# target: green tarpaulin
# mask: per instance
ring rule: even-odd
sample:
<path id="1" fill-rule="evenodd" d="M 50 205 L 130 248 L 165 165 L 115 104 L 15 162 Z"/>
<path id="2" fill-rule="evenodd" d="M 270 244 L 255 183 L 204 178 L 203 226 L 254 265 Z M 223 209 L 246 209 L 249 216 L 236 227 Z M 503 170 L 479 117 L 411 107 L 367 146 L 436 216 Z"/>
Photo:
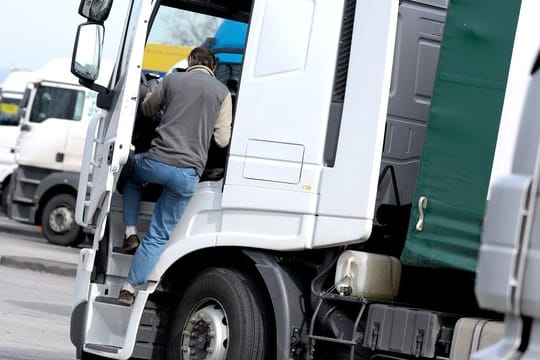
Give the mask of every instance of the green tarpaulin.
<path id="1" fill-rule="evenodd" d="M 407 238 L 401 260 L 405 264 L 432 267 L 443 267 L 474 271 L 480 242 L 481 225 L 483 218 L 493 157 L 496 143 L 515 31 L 521 0 L 450 0 L 439 61 L 419 176 Z M 419 197 L 427 197 L 427 203 L 422 231 L 417 231 L 416 226 L 419 216 L 418 201 Z"/>

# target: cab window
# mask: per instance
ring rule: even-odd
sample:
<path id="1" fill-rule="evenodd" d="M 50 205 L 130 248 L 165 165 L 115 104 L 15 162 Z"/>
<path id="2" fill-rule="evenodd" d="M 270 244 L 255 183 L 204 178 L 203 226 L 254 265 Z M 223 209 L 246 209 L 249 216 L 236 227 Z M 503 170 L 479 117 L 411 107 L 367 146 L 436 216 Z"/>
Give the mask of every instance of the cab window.
<path id="1" fill-rule="evenodd" d="M 50 118 L 65 119 L 77 121 L 80 121 L 82 113 L 82 108 L 84 100 L 84 92 L 77 90 L 58 88 L 46 86 L 40 86 L 37 90 L 29 121 L 35 123 L 40 123 Z"/>

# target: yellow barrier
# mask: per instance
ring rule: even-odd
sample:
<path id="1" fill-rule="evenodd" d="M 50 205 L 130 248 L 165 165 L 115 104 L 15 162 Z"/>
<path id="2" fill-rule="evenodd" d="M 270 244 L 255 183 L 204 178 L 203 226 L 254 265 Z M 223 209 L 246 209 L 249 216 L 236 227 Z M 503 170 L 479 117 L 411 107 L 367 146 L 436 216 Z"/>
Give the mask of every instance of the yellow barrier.
<path id="1" fill-rule="evenodd" d="M 170 70 L 171 67 L 180 61 L 187 58 L 193 47 L 168 45 L 162 44 L 154 44 L 150 43 L 146 45 L 143 61 L 143 70 L 146 71 L 165 73 Z"/>

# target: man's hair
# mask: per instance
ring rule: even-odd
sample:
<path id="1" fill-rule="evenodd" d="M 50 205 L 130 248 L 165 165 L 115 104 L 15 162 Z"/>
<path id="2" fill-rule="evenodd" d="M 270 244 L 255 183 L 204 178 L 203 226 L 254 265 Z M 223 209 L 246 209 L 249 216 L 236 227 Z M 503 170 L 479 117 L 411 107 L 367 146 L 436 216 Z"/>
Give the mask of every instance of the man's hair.
<path id="1" fill-rule="evenodd" d="M 216 60 L 214 54 L 208 49 L 204 47 L 196 47 L 190 52 L 189 57 L 189 66 L 199 65 L 203 65 L 214 71 Z"/>

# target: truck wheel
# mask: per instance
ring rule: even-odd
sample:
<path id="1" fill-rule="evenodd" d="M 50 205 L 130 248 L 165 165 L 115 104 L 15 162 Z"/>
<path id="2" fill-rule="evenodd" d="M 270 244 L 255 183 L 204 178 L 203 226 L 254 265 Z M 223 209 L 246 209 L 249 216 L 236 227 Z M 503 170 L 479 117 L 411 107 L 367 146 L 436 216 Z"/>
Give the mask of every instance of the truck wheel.
<path id="1" fill-rule="evenodd" d="M 69 194 L 59 194 L 51 198 L 46 204 L 43 211 L 41 220 L 42 224 L 42 231 L 44 236 L 49 242 L 53 244 L 66 246 L 78 244 L 82 238 L 82 231 L 80 227 L 75 221 L 75 206 L 76 200 L 74 196 Z"/>
<path id="2" fill-rule="evenodd" d="M 223 360 L 227 359 L 260 360 L 265 359 L 265 341 L 267 337 L 264 321 L 264 312 L 262 304 L 257 297 L 257 290 L 253 283 L 241 273 L 233 269 L 215 268 L 204 272 L 193 281 L 185 291 L 179 304 L 172 322 L 171 332 L 168 340 L 167 355 L 167 360 Z"/>
<path id="3" fill-rule="evenodd" d="M 8 190 L 6 185 L 5 187 L 3 187 L 0 198 L 0 203 L 1 209 L 7 216 L 7 200 Z"/>

